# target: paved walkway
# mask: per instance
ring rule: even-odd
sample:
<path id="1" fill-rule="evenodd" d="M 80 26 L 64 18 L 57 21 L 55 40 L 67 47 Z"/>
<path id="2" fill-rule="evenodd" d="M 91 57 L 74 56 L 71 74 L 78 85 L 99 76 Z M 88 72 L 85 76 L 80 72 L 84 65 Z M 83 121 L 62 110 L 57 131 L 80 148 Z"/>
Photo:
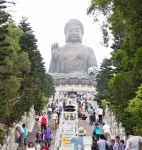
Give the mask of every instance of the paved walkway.
<path id="1" fill-rule="evenodd" d="M 83 127 L 86 131 L 86 136 L 92 136 L 92 133 L 94 125 L 90 125 L 89 122 L 89 118 L 88 116 L 86 120 L 79 120 L 79 127 Z"/>
<path id="2" fill-rule="evenodd" d="M 87 119 L 85 120 L 80 120 L 79 123 L 79 127 L 83 127 L 86 131 L 86 136 L 92 136 L 93 128 L 94 128 L 94 124 L 92 125 L 89 124 L 89 117 L 87 113 Z M 97 108 L 97 104 L 96 101 L 91 101 L 91 102 L 95 109 Z"/>

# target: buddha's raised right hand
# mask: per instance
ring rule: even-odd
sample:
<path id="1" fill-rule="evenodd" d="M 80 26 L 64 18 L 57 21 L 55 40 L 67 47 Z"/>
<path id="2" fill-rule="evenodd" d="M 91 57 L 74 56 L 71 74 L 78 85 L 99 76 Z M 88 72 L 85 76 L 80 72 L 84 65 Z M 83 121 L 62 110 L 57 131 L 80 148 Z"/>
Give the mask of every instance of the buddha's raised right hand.
<path id="1" fill-rule="evenodd" d="M 55 44 L 52 44 L 51 48 L 52 52 L 55 51 L 59 50 L 59 44 L 57 43 L 53 43 Z"/>

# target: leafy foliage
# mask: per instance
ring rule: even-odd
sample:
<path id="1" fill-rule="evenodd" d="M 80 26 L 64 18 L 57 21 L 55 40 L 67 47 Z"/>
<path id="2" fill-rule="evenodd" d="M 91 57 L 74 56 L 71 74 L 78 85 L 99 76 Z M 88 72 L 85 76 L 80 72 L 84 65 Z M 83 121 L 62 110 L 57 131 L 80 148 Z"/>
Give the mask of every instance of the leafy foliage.
<path id="1" fill-rule="evenodd" d="M 26 23 L 27 19 L 23 18 L 18 28 L 13 22 L 11 16 L 7 11 L 7 7 L 16 3 L 4 0 L 0 0 L 0 143 L 1 145 L 5 134 L 5 129 L 12 124 L 15 120 L 20 120 L 22 115 L 30 110 L 31 106 L 34 105 L 36 110 L 40 111 L 48 101 L 48 97 L 54 94 L 55 90 L 54 87 L 54 83 L 52 77 L 46 73 L 46 72 L 42 56 L 37 48 L 37 41 L 33 33 L 32 29 L 28 23 Z"/>
<path id="2" fill-rule="evenodd" d="M 127 107 L 128 112 L 130 112 L 132 116 L 131 117 L 131 118 L 135 118 L 134 123 L 136 119 L 137 121 L 137 122 L 134 127 L 133 127 L 136 132 L 138 135 L 142 135 L 142 127 L 141 129 L 142 121 L 141 117 L 142 115 L 142 108 L 141 110 L 142 106 L 142 84 L 141 84 L 136 93 L 136 97 L 133 99 L 129 101 L 128 108 Z"/>
<path id="3" fill-rule="evenodd" d="M 27 18 L 25 18 L 23 17 L 21 22 L 20 22 L 19 26 L 24 33 L 21 37 L 20 40 L 20 44 L 23 51 L 28 53 L 29 54 L 29 58 L 31 62 L 31 71 L 29 75 L 27 77 L 26 75 L 26 80 L 24 80 L 22 85 L 21 88 L 21 94 L 23 98 L 22 98 L 25 103 L 26 100 L 27 105 L 31 107 L 32 106 L 30 105 L 34 103 L 36 111 L 40 111 L 43 107 L 44 104 L 43 97 L 50 97 L 54 92 L 54 85 L 53 80 L 46 72 L 44 65 L 43 59 L 38 49 L 37 48 L 37 43 L 36 45 L 37 40 L 34 35 L 29 23 L 27 23 Z M 23 89 L 27 88 L 26 89 L 26 93 L 24 90 L 24 94 L 23 92 Z M 30 96 L 30 100 L 29 102 L 29 98 Z M 28 97 L 27 95 L 28 92 Z M 30 102 L 31 100 L 31 103 Z"/>
<path id="4" fill-rule="evenodd" d="M 0 106 L 0 114 L 3 114 L 0 119 L 0 122 L 4 122 L 3 123 L 10 117 L 10 113 L 13 107 L 18 101 L 19 97 L 18 92 L 21 85 L 21 74 L 22 70 L 21 66 L 28 69 L 24 71 L 26 71 L 30 68 L 30 64 L 27 53 L 21 53 L 20 47 L 18 43 L 19 43 L 19 37 L 22 33 L 22 31 L 13 24 L 9 24 L 9 25 L 0 27 L 2 35 L 5 35 L 2 37 L 4 37 L 0 44 L 1 62 L 0 60 L 1 65 L 0 72 L 0 95 L 1 93 L 0 99 L 1 97 Z M 2 32 L 4 28 L 6 32 Z M 24 61 L 19 61 L 21 59 Z M 26 67 L 24 66 L 27 65 Z"/>
<path id="5" fill-rule="evenodd" d="M 141 64 L 142 58 L 142 25 L 141 27 L 142 19 L 142 4 L 140 0 L 124 0 L 120 1 L 116 0 L 92 0 L 90 5 L 88 9 L 88 14 L 92 14 L 96 17 L 98 10 L 106 17 L 107 22 L 105 22 L 105 28 L 103 24 L 104 33 L 109 29 L 110 30 L 114 40 L 112 47 L 113 49 L 111 60 L 112 60 L 112 65 L 115 66 L 115 76 L 113 76 L 109 82 L 110 92 L 109 90 L 110 97 L 109 101 L 110 101 L 111 107 L 115 113 L 118 120 L 122 122 L 123 126 L 128 130 L 134 129 L 135 133 L 141 132 L 141 128 L 139 124 L 140 116 L 132 108 L 133 105 L 136 109 L 136 105 L 141 105 L 141 100 L 135 94 L 135 93 L 142 82 L 142 68 Z M 111 35 L 104 34 L 104 39 L 108 39 Z M 132 118 L 134 115 L 137 120 L 135 123 Z M 105 45 L 109 40 L 105 40 Z M 125 108 L 128 107 L 128 109 Z"/>
<path id="6" fill-rule="evenodd" d="M 28 20 L 24 17 L 18 28 L 13 22 L 10 15 L 5 11 L 8 6 L 6 6 L 14 2 L 8 2 L 4 0 L 0 0 L 0 124 L 4 124 L 9 126 L 16 120 L 20 120 L 22 115 L 30 110 L 31 106 L 34 105 L 37 111 L 41 111 L 43 107 L 48 101 L 48 97 L 54 94 L 55 90 L 54 87 L 54 83 L 52 77 L 46 73 L 46 72 L 42 56 L 37 48 L 37 40 L 34 35 L 29 23 L 25 22 Z"/>
<path id="7" fill-rule="evenodd" d="M 3 127 L 4 126 L 0 126 L 0 143 L 4 142 L 3 141 L 4 135 L 5 135 L 5 131 Z"/>
<path id="8" fill-rule="evenodd" d="M 108 81 L 112 78 L 114 71 L 111 66 L 111 60 L 106 58 L 105 58 L 102 63 L 100 67 L 100 69 L 98 73 L 96 78 L 97 84 L 96 89 L 97 93 L 95 97 L 96 97 L 97 100 L 109 99 L 110 97 L 109 92 Z"/>
<path id="9" fill-rule="evenodd" d="M 0 26 L 5 24 L 11 21 L 11 15 L 8 13 L 6 11 L 8 7 L 8 4 L 11 4 L 9 5 L 14 4 L 16 4 L 14 2 L 10 1 L 9 2 L 5 0 L 0 0 Z"/>

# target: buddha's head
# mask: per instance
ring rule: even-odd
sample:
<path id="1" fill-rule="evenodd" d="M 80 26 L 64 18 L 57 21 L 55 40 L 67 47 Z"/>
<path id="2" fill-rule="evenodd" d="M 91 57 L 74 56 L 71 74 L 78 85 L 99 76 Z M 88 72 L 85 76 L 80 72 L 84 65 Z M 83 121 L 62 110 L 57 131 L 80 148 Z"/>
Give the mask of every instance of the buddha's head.
<path id="1" fill-rule="evenodd" d="M 68 21 L 65 26 L 64 31 L 66 39 L 67 44 L 69 42 L 74 42 L 72 43 L 79 42 L 81 43 L 82 41 L 82 37 L 84 32 L 83 25 L 78 19 L 72 19 Z"/>

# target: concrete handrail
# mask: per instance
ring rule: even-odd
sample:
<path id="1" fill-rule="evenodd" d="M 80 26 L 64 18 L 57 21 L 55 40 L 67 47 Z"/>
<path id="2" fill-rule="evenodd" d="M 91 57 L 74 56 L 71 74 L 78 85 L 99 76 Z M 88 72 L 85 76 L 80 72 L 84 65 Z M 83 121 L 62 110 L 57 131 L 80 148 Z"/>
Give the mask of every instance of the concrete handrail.
<path id="1" fill-rule="evenodd" d="M 16 134 L 17 136 L 16 132 L 17 132 L 15 128 L 16 124 L 14 123 L 12 128 L 9 128 L 9 131 L 7 136 L 5 136 L 4 143 L 1 149 L 0 150 L 17 150 L 18 146 L 18 143 L 16 143 L 16 137 L 17 139 Z M 35 118 L 35 111 L 33 106 L 32 106 L 29 112 L 30 113 L 27 113 L 25 112 L 21 119 L 20 124 L 25 123 L 27 127 L 28 132 L 32 132 L 33 126 L 34 128 Z"/>

